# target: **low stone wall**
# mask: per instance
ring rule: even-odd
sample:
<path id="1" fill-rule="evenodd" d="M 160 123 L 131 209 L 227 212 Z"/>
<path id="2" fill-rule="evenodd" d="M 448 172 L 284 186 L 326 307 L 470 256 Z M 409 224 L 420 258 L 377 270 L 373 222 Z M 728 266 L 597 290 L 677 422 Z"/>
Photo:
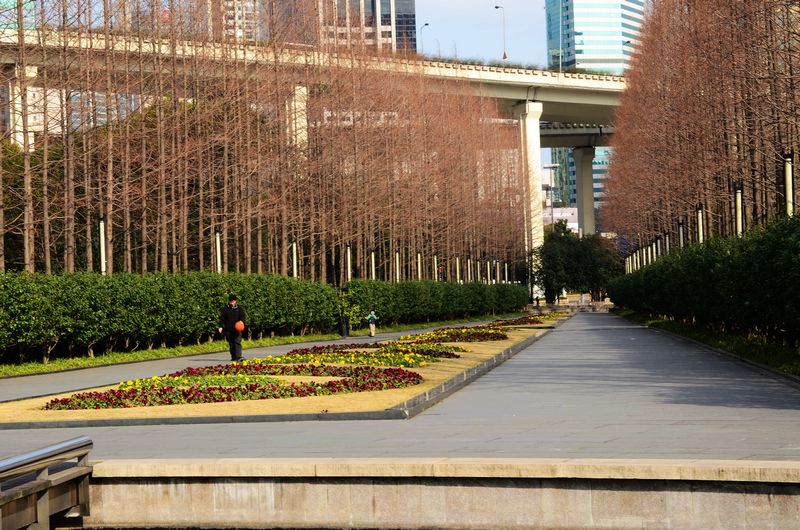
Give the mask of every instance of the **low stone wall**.
<path id="1" fill-rule="evenodd" d="M 87 528 L 432 528 L 451 529 L 703 529 L 796 529 L 800 520 L 800 463 L 789 462 L 508 459 L 430 459 L 328 459 L 113 461 L 95 463 L 90 492 L 92 515 L 84 520 Z"/>

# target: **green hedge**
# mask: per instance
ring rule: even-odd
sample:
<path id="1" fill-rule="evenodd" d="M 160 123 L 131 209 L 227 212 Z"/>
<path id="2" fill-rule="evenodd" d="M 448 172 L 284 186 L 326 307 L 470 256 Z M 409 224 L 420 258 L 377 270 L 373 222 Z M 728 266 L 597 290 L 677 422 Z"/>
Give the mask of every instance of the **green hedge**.
<path id="1" fill-rule="evenodd" d="M 99 348 L 129 350 L 163 344 L 177 344 L 200 341 L 214 334 L 220 310 L 230 293 L 236 293 L 247 313 L 248 333 L 257 336 L 270 332 L 291 333 L 309 330 L 329 331 L 335 328 L 339 312 L 339 301 L 334 289 L 312 282 L 298 281 L 278 276 L 236 274 L 222 275 L 208 273 L 128 275 L 116 274 L 109 276 L 87 273 L 56 275 L 0 273 L 0 318 L 6 324 L 0 327 L 0 347 L 4 360 L 45 357 L 50 353 L 58 355 L 80 355 Z"/>
<path id="2" fill-rule="evenodd" d="M 615 304 L 642 312 L 662 315 L 727 331 L 756 334 L 770 341 L 783 342 L 792 345 L 800 345 L 800 219 L 792 218 L 775 222 L 764 228 L 752 230 L 742 238 L 715 238 L 702 245 L 694 245 L 660 258 L 657 262 L 616 280 L 610 286 L 609 293 Z"/>
<path id="3" fill-rule="evenodd" d="M 4 362 L 83 355 L 89 352 L 116 350 L 127 351 L 161 345 L 174 345 L 203 341 L 215 333 L 220 309 L 234 292 L 247 313 L 248 333 L 253 336 L 335 330 L 343 308 L 355 325 L 362 320 L 369 308 L 377 308 L 382 323 L 415 322 L 507 311 L 523 307 L 528 300 L 525 286 L 511 285 L 452 284 L 432 282 L 391 283 L 358 281 L 349 283 L 341 298 L 333 288 L 313 282 L 268 275 L 195 273 L 179 274 L 117 274 L 106 276 L 90 273 L 55 275 L 19 273 L 0 273 L 0 351 Z"/>
<path id="4" fill-rule="evenodd" d="M 510 312 L 524 307 L 528 301 L 527 287 L 519 284 L 502 284 L 488 285 L 476 283 L 461 284 L 427 281 L 404 282 L 399 284 L 361 280 L 356 280 L 348 283 L 344 288 L 343 297 L 351 324 L 355 327 L 362 326 L 370 309 L 375 309 L 382 324 L 411 323 L 457 318 L 494 313 Z"/>

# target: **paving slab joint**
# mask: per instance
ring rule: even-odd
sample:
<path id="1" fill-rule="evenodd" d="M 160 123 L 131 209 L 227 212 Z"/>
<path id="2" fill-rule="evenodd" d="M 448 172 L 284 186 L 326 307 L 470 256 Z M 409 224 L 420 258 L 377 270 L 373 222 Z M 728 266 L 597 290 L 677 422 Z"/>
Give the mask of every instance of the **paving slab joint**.
<path id="1" fill-rule="evenodd" d="M 521 351 L 527 348 L 552 330 L 557 328 L 572 317 L 574 312 L 569 317 L 557 321 L 551 326 L 544 328 L 543 333 L 535 335 L 515 344 L 476 366 L 470 368 L 423 394 L 415 397 L 388 410 L 404 410 L 408 418 L 412 418 L 451 395 L 514 356 Z"/>
<path id="2" fill-rule="evenodd" d="M 699 340 L 684 336 L 680 334 L 664 329 L 653 327 L 648 327 L 648 329 L 666 334 L 676 339 L 696 345 L 732 360 L 748 366 L 752 370 L 759 372 L 796 389 L 800 390 L 800 377 L 790 374 L 740 356 L 734 353 L 728 351 L 705 343 Z"/>

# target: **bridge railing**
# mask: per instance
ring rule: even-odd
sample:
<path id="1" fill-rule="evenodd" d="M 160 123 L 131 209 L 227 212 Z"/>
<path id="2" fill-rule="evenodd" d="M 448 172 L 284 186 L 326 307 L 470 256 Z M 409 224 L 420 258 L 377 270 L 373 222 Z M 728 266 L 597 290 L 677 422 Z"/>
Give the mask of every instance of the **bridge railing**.
<path id="1" fill-rule="evenodd" d="M 93 446 L 92 440 L 85 435 L 32 451 L 28 453 L 0 460 L 0 530 L 16 530 L 29 527 L 39 530 L 49 530 L 51 516 L 75 517 L 89 515 L 89 477 L 93 469 L 88 464 L 88 455 Z"/>

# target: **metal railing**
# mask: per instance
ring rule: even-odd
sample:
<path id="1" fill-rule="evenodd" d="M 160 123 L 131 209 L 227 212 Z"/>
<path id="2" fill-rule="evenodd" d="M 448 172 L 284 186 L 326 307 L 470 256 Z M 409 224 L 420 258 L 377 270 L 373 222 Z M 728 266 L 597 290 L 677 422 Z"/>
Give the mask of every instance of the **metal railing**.
<path id="1" fill-rule="evenodd" d="M 88 455 L 94 444 L 89 437 L 82 436 L 32 451 L 28 453 L 0 460 L 0 530 L 16 530 L 27 527 L 33 530 L 49 530 L 51 516 L 81 516 L 89 514 L 89 500 L 88 493 L 89 479 L 92 469 L 88 464 Z M 72 466 L 67 463 L 73 459 L 77 460 Z"/>

